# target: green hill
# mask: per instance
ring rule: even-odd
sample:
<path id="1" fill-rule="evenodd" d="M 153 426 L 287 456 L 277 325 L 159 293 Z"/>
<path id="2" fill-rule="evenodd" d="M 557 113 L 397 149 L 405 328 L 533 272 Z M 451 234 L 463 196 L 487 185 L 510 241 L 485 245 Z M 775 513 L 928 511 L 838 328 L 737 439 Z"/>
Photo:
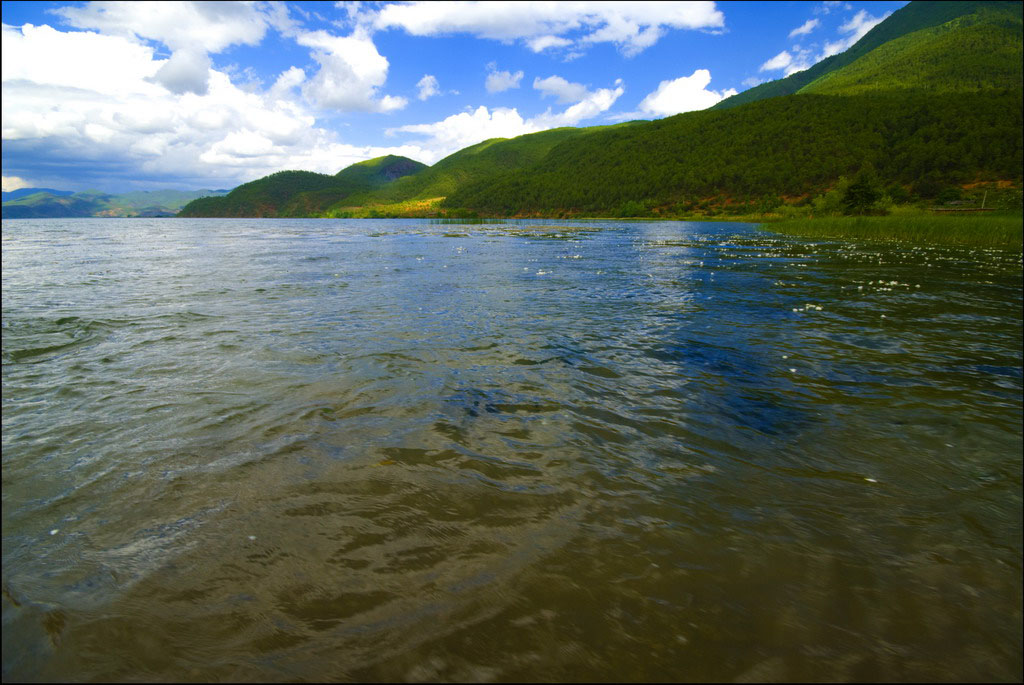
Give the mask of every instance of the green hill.
<path id="1" fill-rule="evenodd" d="M 715 205 L 758 207 L 824 192 L 866 164 L 872 165 L 894 196 L 914 192 L 929 196 L 945 186 L 1000 179 L 1020 184 L 1022 163 L 1022 16 L 1021 3 L 977 2 L 912 2 L 873 28 L 850 49 L 788 78 L 751 89 L 710 109 L 652 121 L 636 121 L 610 126 L 555 129 L 508 139 L 493 139 L 462 149 L 428 168 L 403 158 L 384 158 L 354 165 L 333 176 L 303 172 L 283 172 L 240 186 L 223 198 L 206 198 L 187 205 L 181 216 L 338 216 L 425 212 L 508 214 L 596 214 L 626 216 L 684 212 Z"/>
<path id="2" fill-rule="evenodd" d="M 448 197 L 441 206 L 494 214 L 571 212 L 643 214 L 638 209 L 669 205 L 684 210 L 710 197 L 749 203 L 767 196 L 798 196 L 827 189 L 842 175 L 850 175 L 869 161 L 887 181 L 913 186 L 926 178 L 934 183 L 961 183 L 981 178 L 1021 179 L 1021 94 L 1017 93 L 988 93 L 970 97 L 921 95 L 914 97 L 881 94 L 841 97 L 809 94 L 774 98 L 727 110 L 687 113 L 631 129 L 603 133 L 556 147 L 536 166 L 468 184 Z"/>
<path id="3" fill-rule="evenodd" d="M 917 90 L 933 93 L 962 93 L 1019 88 L 1024 78 L 1024 55 L 1022 51 L 1020 5 L 1016 3 L 1017 13 L 983 7 L 977 13 L 957 18 L 941 25 L 919 30 L 889 41 L 841 69 L 823 75 L 802 88 L 798 92 L 836 95 L 848 95 L 885 90 Z"/>
<path id="4" fill-rule="evenodd" d="M 642 215 L 654 207 L 683 212 L 701 203 L 741 203 L 752 207 L 782 196 L 793 198 L 827 190 L 841 175 L 851 175 L 866 163 L 872 164 L 887 183 L 917 190 L 992 179 L 1020 181 L 1022 164 L 1021 15 L 1020 4 L 962 3 L 975 11 L 938 23 L 961 3 L 913 3 L 877 26 L 864 38 L 897 35 L 866 52 L 860 42 L 849 51 L 860 56 L 851 60 L 843 53 L 845 64 L 803 84 L 799 93 L 754 100 L 740 106 L 688 113 L 619 130 L 606 130 L 556 146 L 538 164 L 467 184 L 446 198 L 441 207 L 496 214 L 561 212 Z"/>
<path id="5" fill-rule="evenodd" d="M 177 216 L 183 217 L 252 217 L 305 216 L 316 213 L 354 193 L 363 192 L 388 184 L 401 177 L 421 171 L 427 166 L 404 157 L 390 155 L 354 164 L 333 175 L 304 171 L 282 171 L 239 186 L 223 197 L 202 198 L 186 205 Z"/>
<path id="6" fill-rule="evenodd" d="M 984 9 L 1007 13 L 1020 12 L 1020 3 L 992 1 L 922 1 L 918 0 L 903 7 L 872 29 L 846 51 L 829 57 L 803 71 L 795 73 L 785 78 L 758 85 L 716 104 L 712 109 L 727 109 L 759 100 L 798 93 L 804 87 L 825 75 L 843 68 L 888 42 L 913 32 L 940 25 L 955 19 Z"/>
<path id="7" fill-rule="evenodd" d="M 368 192 L 355 194 L 338 203 L 331 210 L 338 211 L 346 207 L 390 204 L 450 196 L 462 185 L 511 170 L 529 167 L 541 161 L 553 147 L 582 137 L 599 130 L 624 127 L 630 124 L 620 124 L 612 127 L 568 128 L 553 129 L 509 139 L 500 138 L 490 139 L 456 152 L 417 174 L 400 179 L 393 184 Z"/>

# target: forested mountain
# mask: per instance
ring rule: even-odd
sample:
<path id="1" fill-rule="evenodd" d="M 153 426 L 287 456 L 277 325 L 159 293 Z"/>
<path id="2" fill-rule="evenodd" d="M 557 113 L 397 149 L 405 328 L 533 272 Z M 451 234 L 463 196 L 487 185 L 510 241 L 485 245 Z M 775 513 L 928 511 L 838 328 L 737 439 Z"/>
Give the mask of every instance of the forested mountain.
<path id="1" fill-rule="evenodd" d="M 489 177 L 462 187 L 446 199 L 441 207 L 472 209 L 489 214 L 548 213 L 560 210 L 585 213 L 606 212 L 634 215 L 657 205 L 685 212 L 709 197 L 720 196 L 717 201 L 759 202 L 764 196 L 796 196 L 824 191 L 843 175 L 851 175 L 867 162 L 873 164 L 882 178 L 927 193 L 929 188 L 981 179 L 1019 179 L 1021 171 L 1021 94 L 987 93 L 968 98 L 953 96 L 901 96 L 878 94 L 842 97 L 808 94 L 774 98 L 727 110 L 684 114 L 630 129 L 604 133 L 554 148 L 544 161 L 530 168 Z"/>
<path id="2" fill-rule="evenodd" d="M 961 3 L 912 3 L 878 26 L 864 38 L 900 34 L 869 51 L 856 50 L 861 56 L 802 85 L 799 93 L 754 100 L 743 105 L 683 114 L 621 130 L 606 130 L 554 147 L 544 160 L 531 167 L 476 180 L 448 196 L 441 206 L 494 214 L 534 213 L 645 214 L 654 206 L 670 212 L 687 211 L 711 198 L 718 204 L 739 203 L 751 207 L 781 197 L 795 198 L 825 191 L 842 177 L 869 163 L 897 195 L 909 191 L 929 197 L 945 186 L 998 178 L 1020 182 L 1022 165 L 1021 6 L 1017 3 L 962 3 L 975 11 L 936 24 Z"/>
<path id="3" fill-rule="evenodd" d="M 844 68 L 823 75 L 802 88 L 797 92 L 836 95 L 846 95 L 912 89 L 930 93 L 964 93 L 1019 88 L 1024 76 L 1024 51 L 1022 51 L 1020 5 L 1015 3 L 1018 11 L 1014 13 L 982 7 L 976 13 L 960 17 L 943 24 L 909 33 L 882 45 Z"/>
<path id="4" fill-rule="evenodd" d="M 307 216 L 317 213 L 353 193 L 364 192 L 387 184 L 397 179 L 427 168 L 424 164 L 404 157 L 389 155 L 353 164 L 334 175 L 303 171 L 282 171 L 237 187 L 225 196 L 201 198 L 185 206 L 178 215 L 184 217 L 274 217 Z"/>
<path id="5" fill-rule="evenodd" d="M 182 216 L 366 216 L 366 211 L 403 214 L 403 202 L 431 201 L 431 210 L 450 213 L 592 215 L 624 216 L 680 213 L 716 205 L 750 210 L 784 201 L 793 202 L 830 190 L 840 179 L 870 166 L 893 197 L 933 197 L 945 187 L 981 181 L 1009 181 L 1020 187 L 1022 164 L 1022 14 L 1020 2 L 917 2 L 905 6 L 875 27 L 850 49 L 792 76 L 742 92 L 711 109 L 648 122 L 638 121 L 612 126 L 556 129 L 509 139 L 491 139 L 457 152 L 431 167 L 409 167 L 398 179 L 374 177 L 370 170 L 395 163 L 374 160 L 350 167 L 333 177 L 309 172 L 283 172 L 238 187 L 226 197 L 198 200 L 185 207 Z"/>
<path id="6" fill-rule="evenodd" d="M 960 17 L 976 13 L 980 10 L 988 10 L 1020 16 L 1020 3 L 1015 2 L 942 0 L 911 2 L 874 27 L 855 44 L 845 51 L 827 58 L 805 70 L 793 74 L 785 78 L 758 85 L 722 101 L 711 109 L 725 109 L 764 99 L 797 93 L 803 88 L 825 75 L 847 66 L 888 42 L 914 32 L 941 25 Z"/>
<path id="7" fill-rule="evenodd" d="M 487 140 L 459 151 L 416 174 L 400 179 L 394 183 L 370 192 L 356 194 L 335 205 L 332 209 L 373 204 L 386 204 L 446 197 L 465 184 L 503 172 L 531 167 L 543 160 L 553 147 L 584 137 L 601 130 L 627 128 L 630 122 L 607 127 L 567 128 L 553 129 L 509 139 L 498 138 Z"/>
<path id="8" fill-rule="evenodd" d="M 58 218 L 81 217 L 140 217 L 173 216 L 190 201 L 200 197 L 226 194 L 228 190 L 208 190 L 188 191 L 172 190 L 150 191 L 137 191 L 121 194 L 113 194 L 90 191 L 76 193 L 62 190 L 36 188 L 6 193 L 2 207 L 3 218 Z"/>

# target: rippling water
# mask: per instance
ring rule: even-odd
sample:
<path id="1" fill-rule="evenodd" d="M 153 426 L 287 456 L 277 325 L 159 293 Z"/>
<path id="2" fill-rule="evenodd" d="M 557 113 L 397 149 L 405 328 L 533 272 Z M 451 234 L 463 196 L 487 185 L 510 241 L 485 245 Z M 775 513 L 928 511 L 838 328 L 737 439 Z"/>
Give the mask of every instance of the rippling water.
<path id="1" fill-rule="evenodd" d="M 191 220 L 29 220 L 3 222 L 3 671 L 5 680 L 676 680 L 1021 680 L 1022 273 L 1020 252 L 812 242 L 773 235 L 742 224 L 592 222 L 441 226 L 419 221 Z"/>

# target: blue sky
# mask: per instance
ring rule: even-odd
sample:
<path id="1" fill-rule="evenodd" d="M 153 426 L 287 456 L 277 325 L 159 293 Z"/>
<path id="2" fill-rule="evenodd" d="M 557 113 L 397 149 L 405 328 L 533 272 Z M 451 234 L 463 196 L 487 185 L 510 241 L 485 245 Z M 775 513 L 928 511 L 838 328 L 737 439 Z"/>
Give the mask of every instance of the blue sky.
<path id="1" fill-rule="evenodd" d="M 430 164 L 466 146 L 494 137 L 509 137 L 560 126 L 595 126 L 631 119 L 652 119 L 705 108 L 733 93 L 804 68 L 845 49 L 904 2 L 631 2 L 222 2 L 2 2 L 3 186 L 106 190 L 227 188 L 285 168 L 334 173 L 354 162 L 386 154 L 401 154 Z"/>

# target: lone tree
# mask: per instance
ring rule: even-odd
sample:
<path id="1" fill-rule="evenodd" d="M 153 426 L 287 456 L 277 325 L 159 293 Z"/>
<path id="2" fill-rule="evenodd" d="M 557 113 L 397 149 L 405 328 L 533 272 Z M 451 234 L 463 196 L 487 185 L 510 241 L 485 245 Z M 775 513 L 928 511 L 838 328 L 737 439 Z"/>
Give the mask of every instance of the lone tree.
<path id="1" fill-rule="evenodd" d="M 883 189 L 874 168 L 870 163 L 866 163 L 858 172 L 846 190 L 841 202 L 845 214 L 866 214 L 871 213 L 873 206 L 883 197 Z"/>

